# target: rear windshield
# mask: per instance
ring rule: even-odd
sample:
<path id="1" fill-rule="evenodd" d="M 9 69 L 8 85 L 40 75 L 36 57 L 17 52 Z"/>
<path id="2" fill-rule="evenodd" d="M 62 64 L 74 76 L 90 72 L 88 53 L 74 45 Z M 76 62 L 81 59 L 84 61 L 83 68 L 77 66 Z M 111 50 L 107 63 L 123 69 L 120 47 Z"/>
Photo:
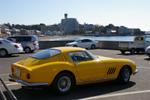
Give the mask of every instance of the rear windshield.
<path id="1" fill-rule="evenodd" d="M 47 50 L 43 50 L 32 55 L 33 58 L 40 59 L 44 59 L 49 58 L 56 55 L 61 53 L 61 51 L 56 49 L 45 49 Z"/>

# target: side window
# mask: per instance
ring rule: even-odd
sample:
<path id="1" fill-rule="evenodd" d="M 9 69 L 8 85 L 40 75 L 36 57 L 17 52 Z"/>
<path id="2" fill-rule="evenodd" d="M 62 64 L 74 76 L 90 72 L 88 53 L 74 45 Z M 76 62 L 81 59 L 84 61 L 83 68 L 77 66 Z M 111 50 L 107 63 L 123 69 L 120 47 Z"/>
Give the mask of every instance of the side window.
<path id="1" fill-rule="evenodd" d="M 1 40 L 0 43 L 1 44 L 2 44 Z"/>
<path id="2" fill-rule="evenodd" d="M 80 41 L 84 42 L 87 42 L 85 39 Z"/>
<path id="3" fill-rule="evenodd" d="M 92 41 L 88 39 L 84 39 L 84 40 L 81 41 L 83 42 L 90 42 Z"/>
<path id="4" fill-rule="evenodd" d="M 22 37 L 22 41 L 28 42 L 31 41 L 31 37 Z"/>
<path id="5" fill-rule="evenodd" d="M 93 59 L 87 52 L 83 51 L 78 51 L 80 52 L 73 52 L 69 53 L 69 55 L 74 62 L 78 62 L 85 61 L 93 60 Z"/>

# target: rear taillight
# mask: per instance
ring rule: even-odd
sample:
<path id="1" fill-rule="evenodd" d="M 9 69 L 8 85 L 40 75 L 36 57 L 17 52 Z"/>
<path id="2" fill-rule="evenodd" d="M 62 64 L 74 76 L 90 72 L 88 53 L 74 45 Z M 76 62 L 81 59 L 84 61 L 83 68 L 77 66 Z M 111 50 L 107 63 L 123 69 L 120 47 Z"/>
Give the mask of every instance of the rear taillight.
<path id="1" fill-rule="evenodd" d="M 28 79 L 30 79 L 30 74 L 28 72 L 26 75 L 27 80 Z"/>
<path id="2" fill-rule="evenodd" d="M 12 73 L 14 73 L 14 68 L 12 66 L 11 69 Z"/>
<path id="3" fill-rule="evenodd" d="M 14 45 L 15 48 L 19 48 L 19 46 L 18 45 Z"/>

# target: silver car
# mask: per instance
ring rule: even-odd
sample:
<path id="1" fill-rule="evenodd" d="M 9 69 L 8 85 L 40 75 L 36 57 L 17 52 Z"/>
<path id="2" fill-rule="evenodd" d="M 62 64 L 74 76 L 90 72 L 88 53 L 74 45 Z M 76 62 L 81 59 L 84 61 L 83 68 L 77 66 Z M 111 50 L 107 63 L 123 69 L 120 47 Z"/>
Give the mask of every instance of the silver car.
<path id="1" fill-rule="evenodd" d="M 18 35 L 16 36 L 12 36 L 7 38 L 7 39 L 17 43 L 21 43 L 21 44 L 23 48 L 25 53 L 29 53 L 34 52 L 34 51 L 39 49 L 39 44 L 38 37 L 35 35 Z"/>
<path id="2" fill-rule="evenodd" d="M 22 44 L 12 42 L 6 39 L 0 38 L 0 57 L 5 57 L 5 56 L 19 53 L 23 53 L 23 49 L 21 45 Z"/>
<path id="3" fill-rule="evenodd" d="M 147 54 L 150 58 L 150 46 L 148 46 L 145 50 L 146 56 Z"/>
<path id="4" fill-rule="evenodd" d="M 90 39 L 78 39 L 74 41 L 66 44 L 66 46 L 80 47 L 89 49 L 93 49 L 97 48 L 98 42 Z"/>

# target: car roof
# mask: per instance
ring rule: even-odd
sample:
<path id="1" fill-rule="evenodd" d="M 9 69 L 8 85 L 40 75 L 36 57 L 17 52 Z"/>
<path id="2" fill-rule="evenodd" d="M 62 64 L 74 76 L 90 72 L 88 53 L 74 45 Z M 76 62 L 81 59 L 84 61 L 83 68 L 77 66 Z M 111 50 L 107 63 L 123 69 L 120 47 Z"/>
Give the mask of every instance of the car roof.
<path id="1" fill-rule="evenodd" d="M 69 52 L 82 51 L 86 50 L 86 49 L 78 47 L 55 47 L 51 49 L 56 49 L 61 51 L 62 52 Z"/>
<path id="2" fill-rule="evenodd" d="M 4 38 L 0 38 L 0 40 L 6 40 Z"/>

